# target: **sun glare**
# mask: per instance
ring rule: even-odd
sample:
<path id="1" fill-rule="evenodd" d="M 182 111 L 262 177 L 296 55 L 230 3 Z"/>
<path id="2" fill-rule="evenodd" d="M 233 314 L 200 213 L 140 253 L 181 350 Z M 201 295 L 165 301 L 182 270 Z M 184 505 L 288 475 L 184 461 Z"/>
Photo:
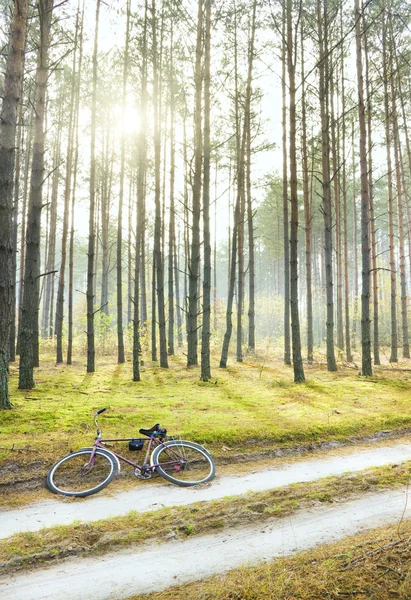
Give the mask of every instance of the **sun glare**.
<path id="1" fill-rule="evenodd" d="M 124 111 L 122 105 L 116 105 L 113 110 L 114 116 L 114 125 L 117 132 L 120 135 L 124 133 L 126 135 L 132 135 L 139 132 L 140 125 L 140 119 L 139 114 L 135 107 L 127 104 Z"/>

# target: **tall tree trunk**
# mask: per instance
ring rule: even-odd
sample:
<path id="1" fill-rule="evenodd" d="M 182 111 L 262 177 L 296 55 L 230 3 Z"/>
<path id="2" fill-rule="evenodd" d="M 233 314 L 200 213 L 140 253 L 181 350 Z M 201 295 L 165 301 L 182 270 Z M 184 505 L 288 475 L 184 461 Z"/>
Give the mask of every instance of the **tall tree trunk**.
<path id="1" fill-rule="evenodd" d="M 109 234 L 110 216 L 110 195 L 108 182 L 111 162 L 109 153 L 110 143 L 110 128 L 108 125 L 105 134 L 103 132 L 102 148 L 104 169 L 101 175 L 101 299 L 100 304 L 103 313 L 107 316 L 109 315 L 109 284 L 110 262 Z"/>
<path id="2" fill-rule="evenodd" d="M 237 32 L 237 14 L 235 11 L 234 38 L 234 55 L 235 89 L 234 95 L 235 111 L 235 127 L 236 149 L 237 179 L 237 188 L 235 205 L 234 210 L 234 220 L 231 234 L 233 239 L 230 247 L 230 236 L 228 254 L 229 259 L 228 272 L 228 289 L 226 313 L 226 330 L 224 336 L 220 361 L 220 368 L 226 368 L 233 325 L 232 320 L 232 313 L 234 297 L 236 277 L 236 266 L 238 235 L 238 230 L 240 215 L 241 197 L 242 191 L 241 187 L 244 181 L 244 176 L 241 167 L 244 163 L 244 157 L 241 161 L 241 150 L 242 148 L 240 128 L 239 105 L 238 74 L 238 55 Z M 229 189 L 231 189 L 231 182 L 229 177 Z M 229 218 L 230 216 L 230 200 L 229 202 Z M 227 235 L 230 235 L 230 227 Z"/>
<path id="3" fill-rule="evenodd" d="M 218 179 L 218 158 L 216 158 L 215 171 L 214 194 L 214 232 L 213 255 L 213 325 L 214 331 L 217 331 L 218 326 L 217 305 L 217 199 L 218 201 L 217 193 L 218 185 L 217 187 Z"/>
<path id="4" fill-rule="evenodd" d="M 230 274 L 227 300 L 226 315 L 226 330 L 224 336 L 221 356 L 220 361 L 220 368 L 226 368 L 230 341 L 232 333 L 232 315 L 235 285 L 236 265 L 237 243 L 237 233 L 239 214 L 239 199 L 237 194 L 237 198 L 234 211 L 234 218 L 232 232 L 231 257 Z"/>
<path id="5" fill-rule="evenodd" d="M 388 70 L 389 60 L 387 49 L 387 10 L 386 8 L 382 16 L 383 24 L 383 33 L 382 37 L 383 53 L 383 73 L 384 95 L 385 125 L 385 134 L 387 165 L 388 193 L 389 242 L 389 254 L 390 272 L 391 294 L 391 347 L 390 362 L 398 362 L 397 313 L 396 268 L 395 261 L 393 207 L 393 194 L 392 173 L 391 150 L 391 140 L 390 125 L 391 121 L 390 114 L 390 97 L 388 88 L 389 76 Z"/>
<path id="6" fill-rule="evenodd" d="M 404 97 L 402 87 L 401 75 L 399 69 L 398 55 L 395 51 L 395 58 L 396 64 L 398 93 L 401 106 L 402 122 L 406 146 L 407 157 L 407 161 L 409 172 L 411 172 L 411 147 L 409 137 L 407 116 L 406 114 Z M 405 173 L 404 164 L 402 158 L 401 146 L 399 146 L 400 156 L 400 163 L 402 167 L 402 177 L 404 194 L 406 199 L 407 216 L 408 226 L 408 239 L 409 259 L 410 279 L 411 281 L 411 212 L 410 208 L 409 195 L 407 192 L 407 188 L 405 178 Z"/>
<path id="7" fill-rule="evenodd" d="M 237 260 L 238 275 L 237 284 L 237 333 L 236 358 L 237 362 L 243 362 L 243 356 L 242 348 L 243 344 L 243 335 L 242 318 L 244 306 L 244 286 L 245 282 L 244 263 L 244 232 L 245 210 L 245 139 L 246 131 L 243 132 L 240 155 L 238 159 L 239 163 L 237 169 L 238 177 L 237 181 L 239 201 L 239 216 L 237 233 L 238 237 L 237 248 L 238 255 Z"/>
<path id="8" fill-rule="evenodd" d="M 14 187 L 13 223 L 12 222 L 13 232 L 12 276 L 11 299 L 10 332 L 10 362 L 16 361 L 16 294 L 17 272 L 18 231 L 19 206 L 20 194 L 21 156 L 21 152 L 23 139 L 22 106 L 23 106 L 22 98 L 19 98 L 17 124 L 18 128 L 15 160 Z M 23 81 L 21 89 L 23 90 Z M 24 71 L 24 62 L 23 69 Z"/>
<path id="9" fill-rule="evenodd" d="M 10 33 L 10 41 L 6 65 L 6 71 L 3 92 L 3 100 L 0 118 L 0 409 L 10 409 L 12 406 L 10 401 L 8 384 L 9 378 L 10 340 L 10 324 L 14 294 L 13 268 L 13 181 L 15 161 L 15 145 L 18 107 L 22 90 L 28 7 L 27 0 L 15 0 Z"/>
<path id="10" fill-rule="evenodd" d="M 156 288 L 156 255 L 153 250 L 152 257 L 152 269 L 151 292 L 151 311 L 152 315 L 151 338 L 151 347 L 152 361 L 155 362 L 158 360 L 157 355 L 157 339 L 156 335 L 157 325 L 157 311 Z"/>
<path id="11" fill-rule="evenodd" d="M 54 270 L 55 272 L 56 246 L 57 216 L 58 193 L 60 174 L 59 167 L 61 156 L 60 152 L 61 138 L 61 122 L 63 110 L 61 106 L 59 113 L 59 132 L 55 141 L 54 155 L 53 160 L 53 171 L 51 187 L 51 195 L 49 227 L 47 248 L 46 273 L 51 273 L 46 278 L 44 290 L 42 330 L 42 337 L 51 339 L 54 335 L 54 323 L 53 319 L 54 305 L 54 285 L 55 281 Z"/>
<path id="12" fill-rule="evenodd" d="M 334 190 L 335 220 L 335 240 L 336 272 L 337 293 L 336 295 L 337 345 L 340 350 L 344 350 L 343 315 L 342 292 L 342 255 L 341 232 L 341 214 L 340 185 L 338 157 L 339 140 L 337 128 L 337 120 L 335 115 L 334 100 L 335 91 L 334 90 L 334 72 L 330 76 L 330 102 L 331 112 L 330 116 L 331 124 L 331 139 L 332 171 L 332 178 Z M 337 88 L 337 96 L 338 94 L 338 86 Z"/>
<path id="13" fill-rule="evenodd" d="M 283 167 L 283 233 L 284 255 L 284 364 L 291 365 L 290 315 L 290 257 L 289 222 L 288 199 L 288 177 L 287 154 L 287 115 L 286 92 L 286 65 L 287 61 L 286 50 L 286 5 L 284 1 L 283 7 L 282 54 L 282 145 Z"/>
<path id="14" fill-rule="evenodd" d="M 180 270 L 179 266 L 180 254 L 180 232 L 179 234 L 177 243 L 175 239 L 173 251 L 174 259 L 174 279 L 175 283 L 176 303 L 177 329 L 177 333 L 178 347 L 181 348 L 183 344 L 183 337 L 182 333 L 183 322 L 181 305 L 180 290 Z"/>
<path id="15" fill-rule="evenodd" d="M 350 324 L 350 308 L 349 285 L 349 270 L 348 247 L 348 231 L 347 190 L 346 147 L 346 140 L 345 89 L 345 77 L 344 48 L 342 48 L 341 57 L 341 85 L 342 107 L 342 194 L 343 198 L 344 246 L 344 294 L 345 316 L 345 340 L 346 358 L 347 362 L 352 362 Z M 340 15 L 340 27 L 341 39 L 343 36 L 343 11 L 341 6 Z"/>
<path id="16" fill-rule="evenodd" d="M 168 259 L 168 355 L 174 355 L 174 340 L 175 334 L 174 330 L 175 316 L 174 279 L 174 259 L 175 237 L 175 136 L 175 104 L 174 93 L 175 81 L 173 59 L 173 29 L 171 24 L 170 62 L 170 75 L 171 79 L 170 84 L 170 197 L 169 220 Z"/>
<path id="17" fill-rule="evenodd" d="M 244 291 L 245 283 L 244 260 L 244 232 L 245 210 L 245 155 L 247 131 L 248 122 L 250 111 L 251 87 L 251 69 L 252 63 L 249 62 L 246 97 L 240 151 L 237 155 L 237 190 L 239 206 L 238 233 L 238 275 L 237 298 L 237 361 L 242 363 L 243 357 L 242 349 L 243 341 L 243 334 L 242 319 L 244 304 Z"/>
<path id="18" fill-rule="evenodd" d="M 133 279 L 133 265 L 132 250 L 135 244 L 135 237 L 133 240 L 133 233 L 132 228 L 134 204 L 134 182 L 135 182 L 133 169 L 130 174 L 130 181 L 128 197 L 128 228 L 127 251 L 127 326 L 132 322 L 132 307 L 133 287 L 132 283 Z"/>
<path id="19" fill-rule="evenodd" d="M 93 60 L 92 104 L 91 117 L 91 134 L 90 157 L 90 181 L 89 228 L 88 251 L 87 288 L 87 372 L 91 373 L 95 371 L 95 342 L 94 319 L 94 309 L 95 253 L 96 240 L 95 227 L 95 206 L 96 184 L 96 163 L 95 158 L 97 106 L 97 80 L 98 76 L 97 63 L 98 41 L 100 6 L 100 0 L 96 0 L 95 35 L 94 39 Z"/>
<path id="20" fill-rule="evenodd" d="M 402 189 L 401 172 L 400 147 L 400 142 L 398 130 L 398 121 L 396 103 L 396 82 L 394 82 L 393 68 L 391 74 L 391 87 L 392 103 L 393 107 L 392 112 L 392 121 L 394 144 L 395 170 L 396 176 L 397 198 L 397 210 L 399 241 L 400 284 L 401 296 L 401 313 L 402 335 L 402 354 L 404 358 L 409 358 L 410 354 L 408 330 L 407 299 L 405 254 L 404 233 L 403 200 L 403 195 L 407 191 Z"/>
<path id="21" fill-rule="evenodd" d="M 189 198 L 188 186 L 189 184 L 189 169 L 187 143 L 187 113 L 188 113 L 186 97 L 184 97 L 185 105 L 183 124 L 183 150 L 184 172 L 184 228 L 183 232 L 184 236 L 184 287 L 183 291 L 184 305 L 185 328 L 187 343 L 188 346 L 188 285 L 189 267 L 190 241 L 190 221 Z"/>
<path id="22" fill-rule="evenodd" d="M 30 168 L 32 153 L 32 140 L 34 132 L 33 122 L 34 120 L 34 109 L 30 113 L 26 145 L 24 175 L 23 201 L 22 210 L 21 236 L 20 245 L 19 284 L 18 317 L 18 326 L 16 350 L 16 354 L 20 355 L 20 339 L 21 329 L 23 296 L 24 286 L 24 269 L 25 263 L 26 241 L 27 215 L 27 208 L 29 191 Z"/>
<path id="23" fill-rule="evenodd" d="M 324 227 L 326 286 L 327 308 L 326 331 L 327 357 L 327 369 L 332 372 L 337 370 L 334 351 L 334 311 L 333 288 L 332 250 L 332 219 L 331 196 L 330 157 L 329 122 L 329 93 L 328 89 L 330 76 L 329 71 L 328 48 L 328 17 L 326 1 L 323 2 L 323 11 L 321 5 L 321 0 L 318 0 L 317 9 L 319 44 L 320 103 L 321 115 L 322 145 L 322 182 Z"/>
<path id="24" fill-rule="evenodd" d="M 126 132 L 124 127 L 121 133 L 121 152 L 120 175 L 120 182 L 117 229 L 117 328 L 118 350 L 118 363 L 121 364 L 125 362 L 123 322 L 123 304 L 122 281 L 122 231 L 123 211 L 124 195 L 125 163 Z M 129 47 L 130 17 L 131 10 L 130 5 L 131 0 L 127 0 L 126 10 L 127 14 L 126 23 L 126 33 L 124 57 L 123 68 L 123 80 L 122 101 L 123 115 L 125 115 L 127 87 Z"/>
<path id="25" fill-rule="evenodd" d="M 247 159 L 246 184 L 247 210 L 248 234 L 248 248 L 249 260 L 248 265 L 249 287 L 249 304 L 248 317 L 249 321 L 248 334 L 248 349 L 255 352 L 255 252 L 254 225 L 251 188 L 251 86 L 252 68 L 254 57 L 255 24 L 256 8 L 256 0 L 254 2 L 253 9 L 251 38 L 249 52 L 249 71 L 250 89 L 246 92 L 250 94 L 250 100 L 248 108 L 247 121 L 246 152 Z"/>
<path id="26" fill-rule="evenodd" d="M 156 11 L 155 0 L 152 0 L 152 48 L 153 52 L 152 56 L 153 66 L 153 91 L 154 113 L 154 141 L 155 163 L 155 217 L 154 248 L 158 312 L 159 326 L 160 350 L 160 366 L 164 368 L 168 368 L 166 333 L 165 305 L 164 292 L 164 269 L 161 245 L 161 217 L 160 194 L 160 153 L 161 149 L 160 145 L 159 116 L 159 88 L 157 58 L 157 50 Z"/>
<path id="27" fill-rule="evenodd" d="M 355 140 L 355 135 L 354 120 L 352 123 L 352 160 L 353 182 L 353 214 L 352 218 L 353 226 L 354 266 L 354 299 L 352 333 L 352 347 L 355 351 L 357 347 L 357 332 L 358 310 L 358 297 L 359 293 L 358 286 L 358 231 L 357 222 L 356 181 L 356 167 Z"/>
<path id="28" fill-rule="evenodd" d="M 72 365 L 73 341 L 73 323 L 74 267 L 74 226 L 75 204 L 77 185 L 77 174 L 79 154 L 79 117 L 80 95 L 80 88 L 83 52 L 84 9 L 85 0 L 83 1 L 80 24 L 79 43 L 79 59 L 77 73 L 75 120 L 75 142 L 74 163 L 73 174 L 74 172 L 73 182 L 71 212 L 70 240 L 69 249 L 69 279 L 68 302 L 68 334 L 67 357 L 67 365 Z"/>
<path id="29" fill-rule="evenodd" d="M 201 112 L 202 74 L 201 70 L 203 17 L 202 0 L 198 0 L 197 32 L 195 72 L 194 76 L 195 82 L 195 123 L 194 142 L 195 146 L 194 167 L 194 180 L 192 190 L 192 228 L 190 256 L 188 275 L 189 279 L 187 329 L 187 366 L 194 366 L 198 364 L 198 328 L 197 324 L 198 318 L 198 287 L 200 256 L 200 223 L 201 201 L 201 179 L 202 157 Z"/>
<path id="30" fill-rule="evenodd" d="M 204 77 L 204 142 L 203 146 L 204 166 L 203 193 L 203 223 L 204 247 L 203 303 L 202 341 L 201 352 L 201 380 L 208 381 L 211 377 L 210 354 L 211 320 L 211 248 L 210 225 L 210 157 L 211 153 L 210 134 L 210 62 L 211 40 L 211 0 L 205 0 L 205 42 Z"/>
<path id="31" fill-rule="evenodd" d="M 298 197 L 297 174 L 296 131 L 296 96 L 295 71 L 296 53 L 294 48 L 295 40 L 293 39 L 292 0 L 287 0 L 287 61 L 289 80 L 289 96 L 290 150 L 290 181 L 291 203 L 291 225 L 290 248 L 290 290 L 291 312 L 292 346 L 294 377 L 294 383 L 304 382 L 305 380 L 301 351 L 298 298 Z"/>
<path id="32" fill-rule="evenodd" d="M 248 239 L 248 280 L 249 284 L 248 288 L 249 296 L 248 325 L 248 349 L 253 352 L 255 351 L 255 247 L 254 224 L 254 216 L 252 202 L 251 179 L 251 114 L 248 115 L 246 145 L 246 187 L 247 209 Z M 254 53 L 254 49 L 252 49 L 252 54 Z M 214 288 L 216 291 L 216 283 Z"/>
<path id="33" fill-rule="evenodd" d="M 307 137 L 306 110 L 305 66 L 304 61 L 304 39 L 303 35 L 304 25 L 303 21 L 300 29 L 301 35 L 300 39 L 301 51 L 301 69 L 302 91 L 301 109 L 302 111 L 302 121 L 301 125 L 302 129 L 302 155 L 303 177 L 304 218 L 305 230 L 305 252 L 306 274 L 306 292 L 307 314 L 307 359 L 310 364 L 313 360 L 313 318 L 312 295 L 312 254 L 311 249 L 312 227 L 312 204 L 310 200 L 308 164 Z"/>
<path id="34" fill-rule="evenodd" d="M 408 330 L 407 299 L 406 272 L 404 236 L 403 201 L 403 194 L 406 195 L 406 188 L 402 189 L 401 173 L 402 169 L 401 152 L 401 144 L 399 135 L 399 131 L 397 107 L 397 92 L 398 86 L 394 69 L 394 59 L 395 45 L 392 21 L 392 11 L 389 11 L 389 31 L 390 47 L 389 51 L 390 65 L 390 88 L 392 100 L 392 109 L 391 116 L 393 133 L 395 165 L 396 173 L 398 225 L 399 247 L 400 277 L 401 303 L 402 339 L 402 354 L 404 358 L 409 358 L 410 354 Z"/>
<path id="35" fill-rule="evenodd" d="M 40 43 L 38 53 L 36 77 L 35 108 L 35 127 L 28 216 L 28 221 L 26 237 L 26 252 L 22 314 L 20 356 L 19 389 L 32 389 L 34 385 L 33 371 L 36 355 L 38 324 L 40 261 L 41 216 L 42 204 L 42 189 L 44 178 L 44 153 L 45 135 L 44 130 L 45 100 L 47 84 L 49 56 L 50 32 L 52 16 L 53 0 L 40 0 L 38 5 L 40 24 Z"/>
<path id="36" fill-rule="evenodd" d="M 366 122 L 365 113 L 362 58 L 361 25 L 361 14 L 359 0 L 355 0 L 355 28 L 356 38 L 358 98 L 358 109 L 360 129 L 360 154 L 361 176 L 361 201 L 362 275 L 361 314 L 362 352 L 362 375 L 367 376 L 372 376 L 371 346 L 370 323 L 370 252 L 369 229 L 369 210 L 368 179 Z"/>
<path id="37" fill-rule="evenodd" d="M 141 306 L 140 315 L 140 324 L 143 329 L 147 331 L 148 313 L 148 308 L 147 277 L 150 268 L 148 258 L 147 260 L 146 245 L 147 232 L 146 229 L 146 200 L 144 195 L 143 197 L 142 216 L 141 239 L 141 252 L 140 275 L 140 308 Z M 147 186 L 146 175 L 145 175 L 143 184 L 144 186 L 144 194 Z"/>
<path id="38" fill-rule="evenodd" d="M 141 319 L 140 308 L 140 301 L 141 273 L 145 268 L 142 251 L 142 241 L 144 228 L 145 214 L 145 186 L 147 155 L 146 130 L 147 96 L 147 40 L 148 0 L 145 0 L 142 58 L 141 81 L 140 112 L 141 118 L 139 136 L 139 149 L 137 169 L 137 194 L 136 227 L 134 287 L 133 339 L 133 381 L 140 382 L 140 357 L 141 353 L 140 334 Z"/>
<path id="39" fill-rule="evenodd" d="M 376 229 L 374 205 L 373 165 L 372 140 L 372 110 L 369 62 L 368 43 L 368 33 L 363 11 L 362 19 L 364 44 L 365 66 L 366 71 L 365 75 L 367 99 L 367 131 L 368 153 L 368 184 L 370 211 L 371 252 L 372 272 L 373 304 L 373 342 L 374 364 L 380 365 L 379 348 L 379 310 L 378 287 L 377 248 Z"/>

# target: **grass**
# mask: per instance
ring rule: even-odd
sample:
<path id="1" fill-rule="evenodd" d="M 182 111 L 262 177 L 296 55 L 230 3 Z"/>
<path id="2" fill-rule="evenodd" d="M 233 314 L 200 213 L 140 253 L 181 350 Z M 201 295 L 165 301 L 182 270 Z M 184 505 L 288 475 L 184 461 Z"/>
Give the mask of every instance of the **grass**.
<path id="1" fill-rule="evenodd" d="M 90 556 L 141 543 L 149 540 L 164 541 L 168 539 L 208 533 L 225 528 L 253 523 L 258 525 L 271 519 L 285 516 L 299 509 L 307 508 L 323 503 L 330 503 L 342 498 L 347 499 L 357 494 L 402 486 L 410 481 L 411 462 L 402 464 L 380 467 L 362 473 L 326 478 L 315 482 L 295 484 L 278 489 L 224 498 L 208 502 L 201 502 L 182 507 L 166 508 L 142 514 L 133 511 L 124 516 L 102 520 L 97 522 L 54 527 L 34 532 L 18 534 L 0 541 L 0 571 L 10 572 L 16 568 L 38 566 L 62 557 L 86 554 Z"/>
<path id="2" fill-rule="evenodd" d="M 171 369 L 164 370 L 153 364 L 146 366 L 140 383 L 131 382 L 131 364 L 116 365 L 111 358 L 101 358 L 95 374 L 86 374 L 84 364 L 79 362 L 71 367 L 55 364 L 51 357 L 43 360 L 36 374 L 36 388 L 30 391 L 18 390 L 16 366 L 11 369 L 11 394 L 14 410 L 0 412 L 0 473 L 3 482 L 16 481 L 23 470 L 28 473 L 45 472 L 46 467 L 73 448 L 90 444 L 94 435 L 92 414 L 101 407 L 110 408 L 100 420 L 105 436 L 136 435 L 140 427 L 148 427 L 157 421 L 167 426 L 169 431 L 208 445 L 217 455 L 222 446 L 237 447 L 242 451 L 249 451 L 260 444 L 276 446 L 305 443 L 363 435 L 385 429 L 395 429 L 410 425 L 409 394 L 411 387 L 411 374 L 406 371 L 376 371 L 374 378 L 361 378 L 353 369 L 341 368 L 337 374 L 327 372 L 322 365 L 306 366 L 307 384 L 292 384 L 292 370 L 278 361 L 261 361 L 257 358 L 241 364 L 235 363 L 225 370 L 217 368 L 217 359 L 213 365 L 213 380 L 209 383 L 199 382 L 199 369 L 187 369 L 183 355 L 170 359 Z"/>
<path id="3" fill-rule="evenodd" d="M 292 557 L 283 558 L 254 567 L 237 569 L 228 573 L 197 582 L 170 588 L 162 592 L 133 596 L 127 600 L 264 600 L 268 599 L 283 600 L 336 600 L 349 599 L 372 600 L 387 600 L 391 599 L 408 600 L 411 596 L 411 521 L 402 522 L 400 532 L 397 526 L 383 527 L 347 538 L 336 543 L 320 546 Z"/>

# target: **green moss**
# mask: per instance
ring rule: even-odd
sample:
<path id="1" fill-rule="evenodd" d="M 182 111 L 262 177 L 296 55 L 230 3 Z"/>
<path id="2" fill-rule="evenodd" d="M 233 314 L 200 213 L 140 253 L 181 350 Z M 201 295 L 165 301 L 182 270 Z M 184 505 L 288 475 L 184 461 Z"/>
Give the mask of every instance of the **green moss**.
<path id="1" fill-rule="evenodd" d="M 395 429 L 411 425 L 411 414 L 409 410 L 410 373 L 378 371 L 372 379 L 359 378 L 352 370 L 342 368 L 337 374 L 328 373 L 321 367 L 306 367 L 307 382 L 298 386 L 293 384 L 291 371 L 278 361 L 266 362 L 263 371 L 257 362 L 243 363 L 240 368 L 219 369 L 216 356 L 211 371 L 218 377 L 210 383 L 199 382 L 199 369 L 186 369 L 183 357 L 170 358 L 170 369 L 163 370 L 147 362 L 141 383 L 131 381 L 131 364 L 117 365 L 110 359 L 101 359 L 94 374 L 86 374 L 83 363 L 73 366 L 55 365 L 53 356 L 48 356 L 36 372 L 36 388 L 29 392 L 17 389 L 17 367 L 11 367 L 11 394 L 14 410 L 0 412 L 0 461 L 10 458 L 19 463 L 29 462 L 38 457 L 51 463 L 71 449 L 90 444 L 94 435 L 92 414 L 102 406 L 110 409 L 99 419 L 106 437 L 136 435 L 139 429 L 160 421 L 172 433 L 206 444 L 217 450 L 224 444 L 242 450 L 248 439 L 271 445 L 295 444 L 364 435 L 383 429 Z M 10 450 L 14 443 L 14 448 L 27 449 L 27 454 Z"/>

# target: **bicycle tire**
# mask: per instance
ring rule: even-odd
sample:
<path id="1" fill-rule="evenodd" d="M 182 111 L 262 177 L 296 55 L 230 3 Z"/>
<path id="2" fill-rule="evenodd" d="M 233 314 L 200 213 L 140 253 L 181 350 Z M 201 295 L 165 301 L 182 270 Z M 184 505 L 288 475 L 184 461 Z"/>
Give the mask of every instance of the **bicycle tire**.
<path id="1" fill-rule="evenodd" d="M 117 473 L 118 469 L 117 463 L 111 455 L 103 450 L 97 449 L 95 455 L 95 463 L 91 468 L 87 468 L 93 449 L 83 449 L 72 453 L 60 459 L 49 471 L 47 477 L 47 486 L 53 492 L 62 495 L 76 497 L 84 497 L 99 492 L 109 484 Z M 87 482 L 93 482 L 97 485 L 83 489 Z M 74 486 L 79 489 L 73 489 Z"/>
<path id="2" fill-rule="evenodd" d="M 174 484 L 185 487 L 196 485 L 210 481 L 215 477 L 215 465 L 213 459 L 206 449 L 195 443 L 182 440 L 171 440 L 156 448 L 151 456 L 151 466 L 155 466 L 157 472 L 164 478 Z"/>

